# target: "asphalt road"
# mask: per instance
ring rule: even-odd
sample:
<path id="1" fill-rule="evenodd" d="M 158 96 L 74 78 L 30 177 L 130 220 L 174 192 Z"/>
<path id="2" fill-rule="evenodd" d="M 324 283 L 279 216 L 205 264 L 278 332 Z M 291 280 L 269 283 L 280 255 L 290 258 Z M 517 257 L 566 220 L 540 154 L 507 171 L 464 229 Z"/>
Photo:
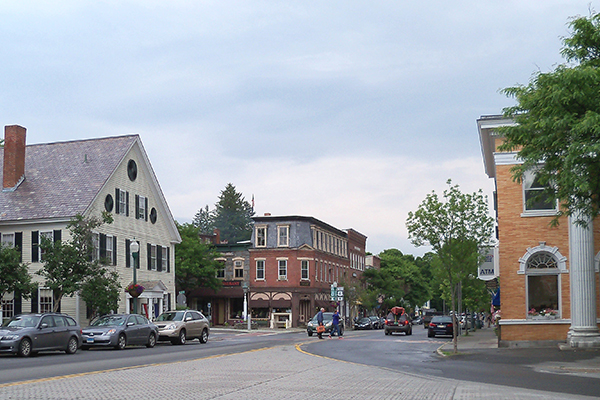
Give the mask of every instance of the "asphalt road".
<path id="1" fill-rule="evenodd" d="M 452 357 L 440 357 L 435 350 L 451 338 L 427 338 L 425 329 L 415 325 L 412 336 L 397 335 L 385 336 L 382 330 L 368 331 L 346 331 L 343 339 L 328 339 L 320 340 L 315 336 L 309 337 L 303 332 L 272 333 L 263 331 L 243 332 L 213 330 L 207 344 L 201 344 L 196 340 L 181 346 L 160 343 L 155 348 L 133 347 L 120 351 L 109 349 L 96 349 L 88 351 L 78 351 L 74 356 L 56 352 L 43 354 L 28 358 L 0 355 L 0 384 L 97 371 L 120 369 L 134 366 L 166 363 L 212 357 L 217 355 L 237 353 L 280 345 L 297 344 L 304 351 L 321 356 L 415 374 L 502 385 L 581 395 L 600 397 L 600 379 L 544 372 L 543 365 L 553 361 L 599 357 L 599 352 L 579 353 L 567 352 L 551 349 L 500 349 L 478 350 Z"/>

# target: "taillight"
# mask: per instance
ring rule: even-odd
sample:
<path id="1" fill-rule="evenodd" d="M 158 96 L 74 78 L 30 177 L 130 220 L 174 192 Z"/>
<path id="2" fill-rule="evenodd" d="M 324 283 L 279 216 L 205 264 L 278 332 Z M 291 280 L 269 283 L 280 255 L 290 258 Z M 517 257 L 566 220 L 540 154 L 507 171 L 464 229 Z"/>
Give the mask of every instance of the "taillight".
<path id="1" fill-rule="evenodd" d="M 436 324 L 435 323 L 431 323 L 430 321 L 429 326 L 435 328 L 436 326 Z"/>
<path id="2" fill-rule="evenodd" d="M 389 323 L 389 321 L 387 320 L 385 320 L 385 325 L 388 325 Z"/>

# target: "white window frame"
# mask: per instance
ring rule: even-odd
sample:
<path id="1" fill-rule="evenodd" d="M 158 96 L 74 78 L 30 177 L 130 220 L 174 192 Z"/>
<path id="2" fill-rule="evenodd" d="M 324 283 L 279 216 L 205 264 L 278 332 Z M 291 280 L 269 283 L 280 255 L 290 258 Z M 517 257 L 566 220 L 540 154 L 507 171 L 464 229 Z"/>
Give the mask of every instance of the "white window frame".
<path id="1" fill-rule="evenodd" d="M 3 297 L 0 306 L 2 310 L 2 319 L 6 319 L 14 317 L 14 293 L 6 293 Z M 0 323 L 2 322 L 1 320 Z"/>
<path id="2" fill-rule="evenodd" d="M 138 215 L 136 215 L 136 219 L 145 219 L 146 208 L 145 207 L 146 201 L 146 197 L 144 196 L 138 195 L 137 198 L 138 203 L 137 205 Z"/>
<path id="3" fill-rule="evenodd" d="M 226 260 L 220 258 L 215 260 L 221 264 L 221 267 L 217 269 L 216 274 L 216 278 L 219 279 L 225 279 L 225 274 Z"/>
<path id="4" fill-rule="evenodd" d="M 264 281 L 265 279 L 265 260 L 263 259 L 258 259 L 260 260 L 256 260 L 256 280 Z M 260 276 L 258 275 L 262 275 L 262 277 Z M 260 274 L 258 273 L 261 272 Z"/>
<path id="5" fill-rule="evenodd" d="M 161 268 L 162 272 L 166 272 L 167 271 L 168 257 L 167 247 L 162 246 L 161 261 Z"/>
<path id="6" fill-rule="evenodd" d="M 15 233 L 5 233 L 3 234 L 2 235 L 2 239 L 1 241 L 3 246 L 12 247 L 14 248 L 15 246 Z"/>
<path id="7" fill-rule="evenodd" d="M 258 247 L 266 247 L 267 245 L 267 227 L 265 226 L 256 226 L 255 231 L 255 246 Z M 263 232 L 261 233 L 258 232 Z"/>
<path id="8" fill-rule="evenodd" d="M 45 287 L 40 287 L 38 290 L 38 313 L 52 312 L 54 304 L 53 303 L 53 290 Z M 48 301 L 49 298 L 49 303 Z"/>
<path id="9" fill-rule="evenodd" d="M 118 189 L 119 197 L 117 200 L 118 213 L 121 215 L 126 215 L 127 213 L 126 191 L 122 190 L 123 189 Z"/>
<path id="10" fill-rule="evenodd" d="M 238 280 L 244 278 L 244 273 L 243 275 L 244 267 L 243 260 L 233 260 L 234 270 L 234 279 Z M 238 276 L 238 272 L 240 272 L 241 270 L 241 276 Z"/>
<path id="11" fill-rule="evenodd" d="M 288 225 L 278 225 L 277 228 L 277 239 L 278 247 L 289 247 L 290 237 L 289 239 L 290 226 Z M 283 235 L 281 234 L 284 233 Z"/>
<path id="12" fill-rule="evenodd" d="M 561 300 L 561 271 L 559 266 L 560 260 L 552 253 L 545 251 L 539 251 L 532 254 L 528 259 L 526 263 L 527 265 L 525 270 L 526 280 L 526 304 L 527 318 L 531 319 L 535 317 L 529 314 L 529 312 L 535 306 L 530 303 L 530 278 L 537 277 L 546 277 L 550 276 L 556 279 L 556 292 L 557 290 L 556 309 L 550 304 L 546 304 L 546 309 L 550 308 L 556 310 L 557 314 L 554 318 L 560 318 L 562 313 Z M 552 259 L 555 267 L 545 268 L 532 268 L 531 264 L 538 261 L 542 256 Z M 540 310 L 536 308 L 538 313 Z"/>
<path id="13" fill-rule="evenodd" d="M 300 260 L 301 262 L 301 280 L 309 280 L 310 274 L 310 265 L 309 260 Z"/>
<path id="14" fill-rule="evenodd" d="M 541 192 L 545 189 L 542 187 L 530 188 L 534 183 L 536 178 L 537 172 L 536 170 L 530 170 L 523 173 L 522 187 L 523 209 L 522 216 L 549 216 L 556 215 L 558 210 L 558 203 L 556 200 L 553 208 L 543 209 L 528 209 L 527 194 L 529 192 Z"/>
<path id="15" fill-rule="evenodd" d="M 150 264 L 151 262 L 150 268 L 151 270 L 156 271 L 157 269 L 157 245 L 151 245 L 150 248 Z"/>
<path id="16" fill-rule="evenodd" d="M 113 254 L 114 250 L 113 247 L 113 236 L 109 235 L 106 235 L 106 252 L 105 257 L 107 261 L 108 259 L 108 265 L 113 265 Z"/>
<path id="17" fill-rule="evenodd" d="M 42 248 L 42 237 L 48 238 L 52 243 L 54 239 L 54 233 L 51 229 L 50 231 L 40 231 L 39 234 L 39 241 L 38 246 L 39 256 L 38 260 L 42 263 L 43 259 L 44 252 Z"/>
<path id="18" fill-rule="evenodd" d="M 278 280 L 287 280 L 287 259 L 278 259 Z M 284 274 L 281 274 L 283 270 Z"/>
<path id="19" fill-rule="evenodd" d="M 92 261 L 96 261 L 99 260 L 100 242 L 100 234 L 96 232 L 92 232 Z"/>

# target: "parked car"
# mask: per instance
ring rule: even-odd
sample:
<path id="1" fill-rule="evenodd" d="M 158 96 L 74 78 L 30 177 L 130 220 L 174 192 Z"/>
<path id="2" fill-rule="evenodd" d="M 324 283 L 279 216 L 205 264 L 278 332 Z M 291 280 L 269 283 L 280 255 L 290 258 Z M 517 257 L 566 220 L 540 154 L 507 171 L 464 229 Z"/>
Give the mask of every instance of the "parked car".
<path id="1" fill-rule="evenodd" d="M 453 335 L 453 325 L 451 316 L 434 316 L 429 323 L 428 330 L 428 337 L 434 337 L 440 335 Z"/>
<path id="2" fill-rule="evenodd" d="M 372 320 L 368 317 L 364 317 L 359 319 L 355 322 L 354 329 L 361 330 L 368 330 L 373 329 L 373 325 Z"/>
<path id="3" fill-rule="evenodd" d="M 439 312 L 434 309 L 428 309 L 430 310 L 425 310 L 422 317 L 424 330 L 428 328 L 429 323 L 434 316 L 441 316 L 444 314 L 441 312 Z"/>
<path id="4" fill-rule="evenodd" d="M 385 335 L 390 335 L 395 332 L 401 332 L 407 335 L 412 335 L 412 325 L 411 320 L 407 313 L 405 312 L 403 307 L 393 307 L 387 317 L 385 325 L 384 330 Z"/>
<path id="5" fill-rule="evenodd" d="M 412 319 L 412 324 L 415 325 L 419 325 L 423 324 L 423 320 L 421 316 L 414 316 L 416 317 Z"/>
<path id="6" fill-rule="evenodd" d="M 82 330 L 82 349 L 88 349 L 92 347 L 111 347 L 121 350 L 130 345 L 144 345 L 150 348 L 155 346 L 158 336 L 158 330 L 156 326 L 143 316 L 138 314 L 110 314 L 98 318 L 89 326 Z"/>
<path id="7" fill-rule="evenodd" d="M 0 328 L 0 352 L 5 352 L 17 354 L 24 357 L 27 357 L 40 351 L 46 351 L 55 350 L 64 351 L 68 354 L 75 354 L 81 345 L 81 328 L 74 319 L 64 314 L 54 313 L 42 313 L 40 314 L 21 314 L 14 317 L 4 326 Z"/>
<path id="8" fill-rule="evenodd" d="M 332 327 L 333 312 L 323 312 L 323 323 L 325 327 L 325 331 L 324 334 L 328 334 L 331 333 Z M 308 336 L 312 336 L 312 335 L 317 333 L 316 329 L 318 325 L 317 318 L 317 314 L 307 323 L 307 332 Z M 339 330 L 340 336 L 343 336 L 344 328 L 344 323 L 342 318 L 340 318 L 339 326 Z"/>
<path id="9" fill-rule="evenodd" d="M 192 310 L 181 310 L 177 311 L 170 311 L 162 313 L 154 322 L 158 329 L 158 337 L 159 341 L 169 341 L 173 344 L 177 344 L 181 345 L 185 344 L 187 340 L 199 339 L 200 343 L 207 343 L 209 335 L 209 322 L 203 314 L 198 311 Z"/>
<path id="10" fill-rule="evenodd" d="M 380 318 L 377 316 L 371 316 L 367 317 L 370 318 L 372 322 L 373 328 L 374 329 L 380 329 L 383 327 L 380 323 Z"/>

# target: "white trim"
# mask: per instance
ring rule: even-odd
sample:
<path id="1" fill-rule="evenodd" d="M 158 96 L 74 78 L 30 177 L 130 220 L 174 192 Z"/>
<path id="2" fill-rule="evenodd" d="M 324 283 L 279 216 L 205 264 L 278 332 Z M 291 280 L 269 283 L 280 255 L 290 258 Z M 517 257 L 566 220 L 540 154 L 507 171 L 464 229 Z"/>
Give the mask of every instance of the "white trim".
<path id="1" fill-rule="evenodd" d="M 546 325 L 550 324 L 555 325 L 562 325 L 571 323 L 571 319 L 550 319 L 546 320 L 522 319 L 505 319 L 501 318 L 499 321 L 499 325 Z M 598 323 L 600 323 L 600 319 L 598 319 Z"/>
<path id="2" fill-rule="evenodd" d="M 495 166 L 496 165 L 512 165 L 523 164 L 522 160 L 518 158 L 518 152 L 493 152 Z"/>
<path id="3" fill-rule="evenodd" d="M 558 247 L 550 247 L 545 245 L 545 242 L 540 242 L 540 245 L 532 248 L 527 248 L 526 252 L 519 260 L 520 267 L 519 268 L 518 274 L 526 274 L 526 265 L 529 258 L 536 253 L 541 252 L 546 252 L 552 254 L 557 260 L 558 269 L 558 273 L 569 273 L 568 269 L 566 267 L 566 263 L 567 257 L 564 256 L 559 252 Z"/>

